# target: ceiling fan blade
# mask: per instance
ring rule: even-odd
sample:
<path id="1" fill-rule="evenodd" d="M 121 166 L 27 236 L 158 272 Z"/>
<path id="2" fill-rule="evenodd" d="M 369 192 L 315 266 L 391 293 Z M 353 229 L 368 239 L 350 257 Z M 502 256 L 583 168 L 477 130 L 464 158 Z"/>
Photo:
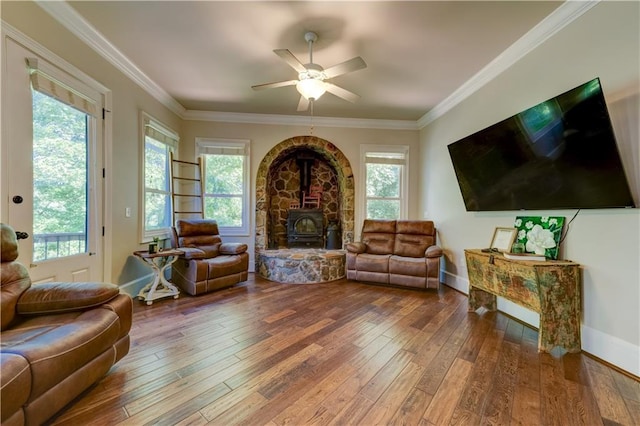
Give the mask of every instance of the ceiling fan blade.
<path id="1" fill-rule="evenodd" d="M 360 57 L 354 57 L 354 58 L 328 68 L 324 70 L 324 73 L 327 79 L 328 79 L 351 72 L 359 70 L 368 67 L 364 60 Z"/>
<path id="2" fill-rule="evenodd" d="M 263 84 L 251 86 L 252 89 L 256 90 L 260 90 L 274 88 L 289 86 L 294 85 L 298 83 L 298 80 L 287 80 L 289 81 L 285 81 L 275 82 Z"/>
<path id="3" fill-rule="evenodd" d="M 301 96 L 300 99 L 297 109 L 297 111 L 306 111 L 308 110 L 310 101 L 303 96 Z"/>
<path id="4" fill-rule="evenodd" d="M 308 71 L 301 62 L 287 49 L 277 49 L 273 51 L 279 56 L 286 62 L 294 69 L 299 73 Z"/>
<path id="5" fill-rule="evenodd" d="M 326 89 L 329 92 L 341 98 L 353 103 L 357 102 L 360 98 L 360 96 L 354 93 L 333 84 L 325 81 Z"/>

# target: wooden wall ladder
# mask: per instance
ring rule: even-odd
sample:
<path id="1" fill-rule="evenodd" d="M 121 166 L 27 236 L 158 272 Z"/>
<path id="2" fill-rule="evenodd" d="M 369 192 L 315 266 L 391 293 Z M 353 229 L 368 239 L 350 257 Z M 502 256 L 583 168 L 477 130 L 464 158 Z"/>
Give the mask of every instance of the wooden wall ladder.
<path id="1" fill-rule="evenodd" d="M 170 181 L 172 201 L 172 223 L 174 226 L 177 219 L 186 217 L 204 219 L 204 188 L 201 157 L 195 162 L 176 160 L 171 152 L 170 157 Z"/>

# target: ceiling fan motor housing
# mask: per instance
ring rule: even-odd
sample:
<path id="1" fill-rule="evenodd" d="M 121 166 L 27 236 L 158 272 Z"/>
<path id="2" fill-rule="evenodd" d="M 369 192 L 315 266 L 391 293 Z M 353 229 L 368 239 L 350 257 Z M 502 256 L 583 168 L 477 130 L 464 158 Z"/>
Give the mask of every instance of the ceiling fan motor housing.
<path id="1" fill-rule="evenodd" d="M 307 71 L 299 73 L 299 80 L 307 79 L 311 78 L 312 79 L 318 79 L 323 80 L 327 77 L 324 74 L 324 68 L 319 65 L 314 63 L 310 63 L 304 65 Z"/>

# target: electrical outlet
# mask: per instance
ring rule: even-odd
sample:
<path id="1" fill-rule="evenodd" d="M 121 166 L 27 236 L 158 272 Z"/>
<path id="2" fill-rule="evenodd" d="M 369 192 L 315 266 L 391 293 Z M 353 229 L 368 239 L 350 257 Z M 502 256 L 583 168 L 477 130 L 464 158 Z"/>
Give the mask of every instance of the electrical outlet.
<path id="1" fill-rule="evenodd" d="M 129 218 L 130 216 L 131 218 L 131 209 L 130 207 L 126 207 L 125 210 L 125 217 Z"/>

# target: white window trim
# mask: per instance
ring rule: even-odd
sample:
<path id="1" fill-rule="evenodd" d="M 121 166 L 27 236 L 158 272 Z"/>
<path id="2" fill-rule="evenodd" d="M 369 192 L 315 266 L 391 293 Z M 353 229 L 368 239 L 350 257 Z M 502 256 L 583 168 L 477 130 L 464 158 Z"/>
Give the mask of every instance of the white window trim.
<path id="1" fill-rule="evenodd" d="M 358 190 L 360 195 L 358 198 L 358 223 L 362 224 L 366 218 L 366 162 L 367 153 L 373 152 L 398 153 L 404 155 L 404 166 L 401 178 L 400 197 L 400 205 L 399 220 L 404 220 L 408 219 L 409 172 L 409 160 L 410 150 L 408 145 L 382 145 L 364 144 L 360 146 L 360 162 L 359 181 Z"/>
<path id="2" fill-rule="evenodd" d="M 174 149 L 174 154 L 177 153 L 179 138 L 178 133 L 155 118 L 147 113 L 141 110 L 139 120 L 140 158 L 140 178 L 139 176 L 140 188 L 139 192 L 140 196 L 139 205 L 140 205 L 139 226 L 140 233 L 139 240 L 142 243 L 147 243 L 155 237 L 162 239 L 169 238 L 171 231 L 170 226 L 162 229 L 147 232 L 145 228 L 146 218 L 146 201 L 145 197 L 146 193 L 145 167 L 146 131 L 145 127 L 149 125 L 156 131 L 170 139 L 176 140 L 175 144 L 165 143 Z M 166 176 L 169 182 L 170 176 Z"/>
<path id="3" fill-rule="evenodd" d="M 196 137 L 196 155 L 199 156 L 206 153 L 207 149 L 212 148 L 220 149 L 229 148 L 236 150 L 241 149 L 244 153 L 243 193 L 242 205 L 243 207 L 242 221 L 243 225 L 240 227 L 225 227 L 219 226 L 220 235 L 225 236 L 250 236 L 250 140 L 246 139 L 232 139 L 214 138 Z M 205 163 L 203 159 L 203 168 Z"/>

